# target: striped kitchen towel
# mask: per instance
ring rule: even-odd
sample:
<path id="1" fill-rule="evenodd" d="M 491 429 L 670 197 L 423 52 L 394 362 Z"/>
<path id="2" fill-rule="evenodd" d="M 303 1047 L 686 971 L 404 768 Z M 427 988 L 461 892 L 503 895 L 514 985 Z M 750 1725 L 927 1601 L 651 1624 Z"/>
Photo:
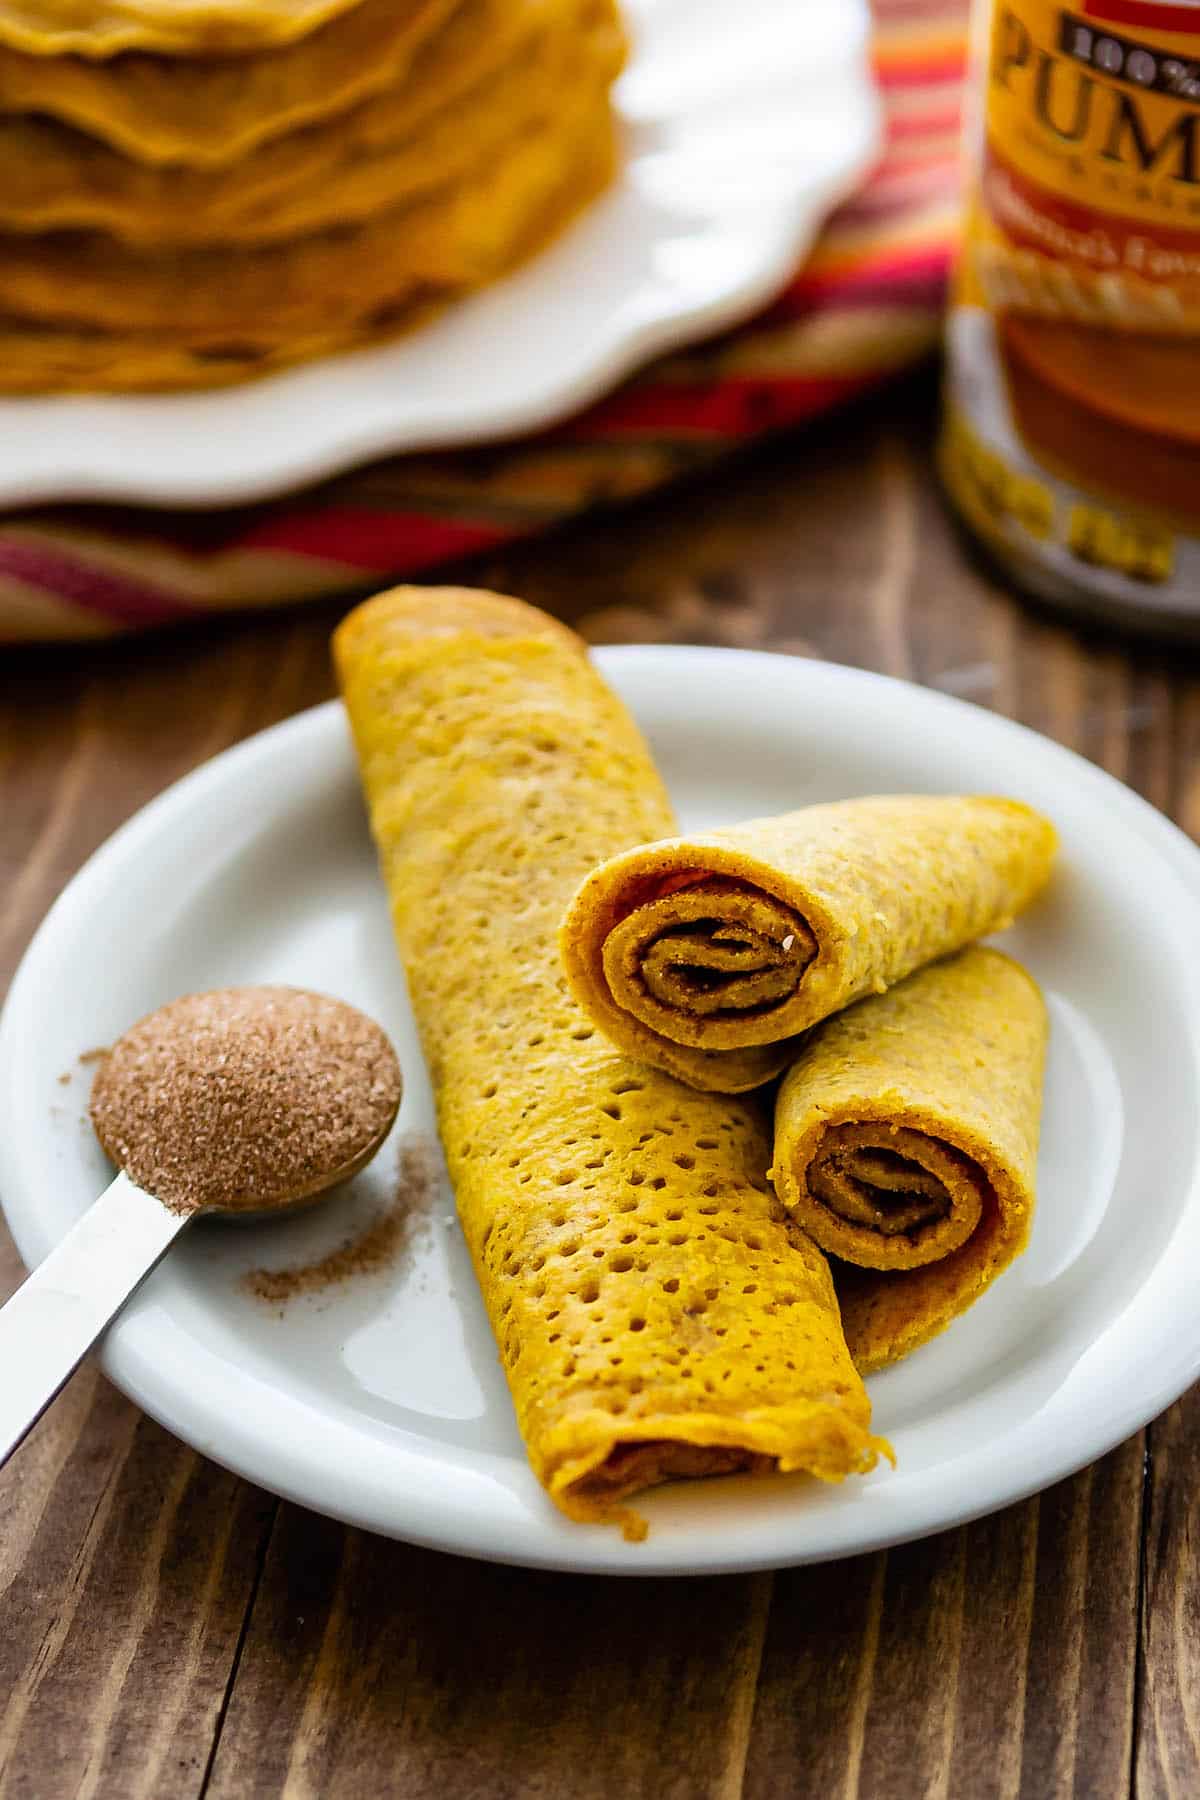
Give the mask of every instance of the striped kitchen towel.
<path id="1" fill-rule="evenodd" d="M 862 189 L 830 219 L 813 253 L 778 300 L 754 321 L 709 344 L 662 360 L 565 425 L 518 442 L 463 452 L 397 456 L 265 505 L 199 514 L 89 506 L 45 508 L 0 518 L 0 642 L 98 637 L 252 607 L 274 606 L 371 587 L 544 528 L 583 508 L 634 496 L 704 466 L 731 446 L 818 414 L 904 368 L 935 347 L 957 223 L 957 152 L 966 37 L 966 0 L 875 0 L 874 66 L 886 108 L 886 141 L 880 161 Z"/>

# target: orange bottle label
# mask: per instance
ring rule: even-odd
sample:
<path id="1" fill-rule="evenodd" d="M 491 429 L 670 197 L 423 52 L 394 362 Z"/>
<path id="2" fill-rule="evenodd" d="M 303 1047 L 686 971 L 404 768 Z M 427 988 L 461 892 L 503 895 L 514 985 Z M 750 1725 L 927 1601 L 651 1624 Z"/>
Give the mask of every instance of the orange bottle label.
<path id="1" fill-rule="evenodd" d="M 1139 0 L 1080 0 L 1073 8 L 1042 0 L 1005 0 L 993 9 L 984 80 L 984 139 L 979 172 L 974 275 L 987 299 L 1051 316 L 1089 318 L 1113 328 L 1178 333 L 1200 330 L 1200 5 Z"/>
<path id="2" fill-rule="evenodd" d="M 1045 575 L 1043 590 L 1080 590 L 1122 600 L 1153 587 L 1173 606 L 1200 614 L 1200 0 L 977 0 L 983 12 L 974 98 L 977 115 L 963 240 L 948 327 L 947 418 L 941 459 L 952 494 L 981 535 Z"/>

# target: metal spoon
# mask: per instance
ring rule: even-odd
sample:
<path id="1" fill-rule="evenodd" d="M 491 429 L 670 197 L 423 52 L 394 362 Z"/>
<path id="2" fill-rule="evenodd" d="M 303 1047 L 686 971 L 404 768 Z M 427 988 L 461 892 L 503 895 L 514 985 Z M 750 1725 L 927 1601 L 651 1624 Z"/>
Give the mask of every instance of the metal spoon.
<path id="1" fill-rule="evenodd" d="M 302 1207 L 359 1172 L 377 1153 L 394 1123 L 402 1092 L 399 1066 L 387 1038 L 371 1020 L 342 1002 L 292 988 L 242 988 L 186 997 L 146 1017 L 112 1047 L 101 1072 L 107 1098 L 101 1113 L 93 1099 L 92 1119 L 112 1160 L 156 1170 L 162 1200 L 122 1171 L 0 1310 L 0 1468 L 11 1455 L 124 1304 L 196 1217 L 275 1218 Z M 253 1182 L 249 1190 L 230 1191 L 232 1173 Z M 270 1134 L 263 1136 L 263 1110 L 269 1112 Z"/>

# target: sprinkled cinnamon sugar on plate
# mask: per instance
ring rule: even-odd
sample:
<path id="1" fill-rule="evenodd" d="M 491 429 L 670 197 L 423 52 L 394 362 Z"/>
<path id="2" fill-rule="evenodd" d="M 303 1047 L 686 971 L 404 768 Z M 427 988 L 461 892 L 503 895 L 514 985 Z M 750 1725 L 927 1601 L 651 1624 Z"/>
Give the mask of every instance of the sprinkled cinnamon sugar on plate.
<path id="1" fill-rule="evenodd" d="M 433 1142 L 415 1137 L 401 1144 L 394 1188 L 389 1200 L 359 1231 L 322 1256 L 305 1265 L 254 1269 L 242 1277 L 241 1285 L 255 1297 L 275 1305 L 396 1266 L 410 1248 L 417 1232 L 428 1224 L 438 1192 L 441 1159 Z"/>

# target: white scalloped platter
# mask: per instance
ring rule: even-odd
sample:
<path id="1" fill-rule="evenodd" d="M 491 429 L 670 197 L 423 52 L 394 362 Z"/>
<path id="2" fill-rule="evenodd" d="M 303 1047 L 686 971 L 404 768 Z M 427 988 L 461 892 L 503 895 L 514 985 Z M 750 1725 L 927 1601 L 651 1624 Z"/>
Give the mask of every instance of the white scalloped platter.
<path id="1" fill-rule="evenodd" d="M 830 208 L 854 187 L 878 147 L 879 107 L 868 69 L 866 0 L 625 0 L 635 49 L 617 91 L 627 153 L 619 181 L 560 239 L 521 270 L 390 345 L 325 360 L 254 383 L 195 394 L 0 399 L 0 506 L 71 498 L 195 506 L 245 503 L 332 474 L 374 456 L 492 440 L 547 425 L 599 396 L 655 354 L 682 347 L 750 316 L 786 282 Z"/>

